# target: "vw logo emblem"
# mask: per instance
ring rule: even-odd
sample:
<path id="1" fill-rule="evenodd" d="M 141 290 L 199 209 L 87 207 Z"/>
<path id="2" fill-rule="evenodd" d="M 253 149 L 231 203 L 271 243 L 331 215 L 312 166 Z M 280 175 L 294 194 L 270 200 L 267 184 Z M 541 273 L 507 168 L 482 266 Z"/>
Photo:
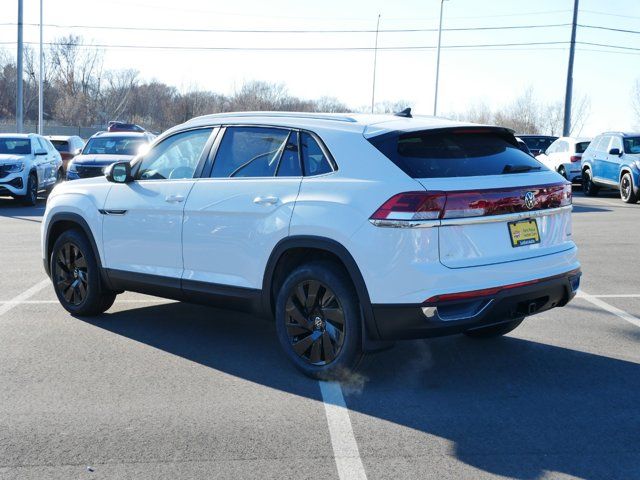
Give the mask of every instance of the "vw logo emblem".
<path id="1" fill-rule="evenodd" d="M 524 199 L 524 203 L 527 209 L 533 209 L 535 205 L 535 197 L 534 192 L 530 191 L 525 194 Z"/>

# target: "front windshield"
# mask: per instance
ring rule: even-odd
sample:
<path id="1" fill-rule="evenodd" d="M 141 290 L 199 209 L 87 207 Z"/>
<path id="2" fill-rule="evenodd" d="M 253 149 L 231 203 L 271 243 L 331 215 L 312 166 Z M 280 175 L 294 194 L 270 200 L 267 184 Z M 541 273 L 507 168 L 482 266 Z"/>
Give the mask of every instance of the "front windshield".
<path id="1" fill-rule="evenodd" d="M 109 137 L 97 137 L 89 140 L 82 153 L 84 155 L 92 154 L 95 155 L 124 155 L 133 156 L 137 154 L 140 147 L 148 143 L 146 139 L 141 137 L 119 137 L 111 136 Z"/>
<path id="2" fill-rule="evenodd" d="M 627 154 L 640 154 L 640 137 L 628 137 L 623 139 L 624 143 L 624 152 Z"/>
<path id="3" fill-rule="evenodd" d="M 0 138 L 0 154 L 5 154 L 26 155 L 31 153 L 30 139 L 20 138 Z"/>

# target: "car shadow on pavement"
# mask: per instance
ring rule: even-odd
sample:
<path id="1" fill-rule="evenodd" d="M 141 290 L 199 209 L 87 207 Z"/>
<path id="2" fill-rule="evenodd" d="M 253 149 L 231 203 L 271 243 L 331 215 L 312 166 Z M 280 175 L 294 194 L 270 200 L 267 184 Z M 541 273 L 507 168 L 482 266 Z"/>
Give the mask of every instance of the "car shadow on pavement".
<path id="1" fill-rule="evenodd" d="M 610 212 L 613 210 L 606 208 L 590 206 L 585 206 L 574 204 L 573 205 L 572 213 L 593 213 Z"/>
<path id="2" fill-rule="evenodd" d="M 46 198 L 39 198 L 37 204 L 34 206 L 23 206 L 20 202 L 9 197 L 0 197 L 0 217 L 14 218 L 22 220 L 40 223 L 42 217 L 45 211 L 46 203 Z M 27 218 L 29 217 L 35 217 L 33 218 Z"/>
<path id="3" fill-rule="evenodd" d="M 534 479 L 552 471 L 587 479 L 604 478 L 637 478 L 640 466 L 640 365 L 632 362 L 511 337 L 482 341 L 455 336 L 400 343 L 394 348 L 368 356 L 352 381 L 343 386 L 349 410 L 387 421 L 358 430 L 359 417 L 353 420 L 355 433 L 366 467 L 368 454 L 380 457 L 405 457 L 411 464 L 411 457 L 454 455 L 456 459 L 489 473 L 515 478 Z M 315 383 L 295 371 L 280 351 L 272 323 L 241 314 L 180 303 L 171 303 L 109 313 L 83 321 L 103 329 L 237 377 L 302 396 L 318 399 L 317 388 L 309 388 Z M 454 446 L 445 448 L 430 436 L 450 441 Z M 417 436 L 415 441 L 399 442 L 405 436 Z M 416 470 L 415 475 L 426 476 L 430 472 Z M 398 426 L 412 429 L 399 432 Z M 416 444 L 425 450 L 416 452 Z"/>

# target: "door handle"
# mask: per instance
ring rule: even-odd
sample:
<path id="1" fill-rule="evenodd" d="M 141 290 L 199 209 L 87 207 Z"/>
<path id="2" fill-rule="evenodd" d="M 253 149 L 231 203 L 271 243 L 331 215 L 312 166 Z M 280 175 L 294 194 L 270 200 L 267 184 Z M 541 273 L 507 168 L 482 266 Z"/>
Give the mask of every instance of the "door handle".
<path id="1" fill-rule="evenodd" d="M 253 203 L 263 205 L 272 205 L 276 204 L 279 200 L 279 198 L 274 196 L 267 196 L 263 197 L 259 196 L 255 198 L 254 197 Z"/>
<path id="2" fill-rule="evenodd" d="M 180 195 L 169 195 L 165 197 L 165 201 L 169 203 L 179 203 L 184 201 L 184 196 Z"/>

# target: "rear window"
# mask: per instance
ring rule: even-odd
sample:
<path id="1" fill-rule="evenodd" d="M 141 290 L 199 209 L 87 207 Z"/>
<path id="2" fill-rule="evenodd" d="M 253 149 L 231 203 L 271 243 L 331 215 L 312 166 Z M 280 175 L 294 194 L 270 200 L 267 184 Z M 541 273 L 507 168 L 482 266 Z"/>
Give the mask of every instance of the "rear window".
<path id="1" fill-rule="evenodd" d="M 591 142 L 578 142 L 580 143 L 576 143 L 575 149 L 575 153 L 576 153 L 580 154 L 585 152 L 588 147 L 590 143 Z"/>
<path id="2" fill-rule="evenodd" d="M 513 136 L 491 131 L 478 132 L 454 131 L 428 131 L 405 133 L 391 133 L 368 139 L 372 144 L 408 175 L 414 178 L 433 178 L 494 175 L 541 169 L 541 163 L 519 149 Z"/>
<path id="3" fill-rule="evenodd" d="M 51 142 L 57 151 L 62 152 L 69 152 L 70 150 L 69 142 L 60 140 L 51 140 Z"/>
<path id="4" fill-rule="evenodd" d="M 549 137 L 541 136 L 539 137 L 521 137 L 522 139 L 527 145 L 531 150 L 536 150 L 545 151 L 558 137 Z"/>

